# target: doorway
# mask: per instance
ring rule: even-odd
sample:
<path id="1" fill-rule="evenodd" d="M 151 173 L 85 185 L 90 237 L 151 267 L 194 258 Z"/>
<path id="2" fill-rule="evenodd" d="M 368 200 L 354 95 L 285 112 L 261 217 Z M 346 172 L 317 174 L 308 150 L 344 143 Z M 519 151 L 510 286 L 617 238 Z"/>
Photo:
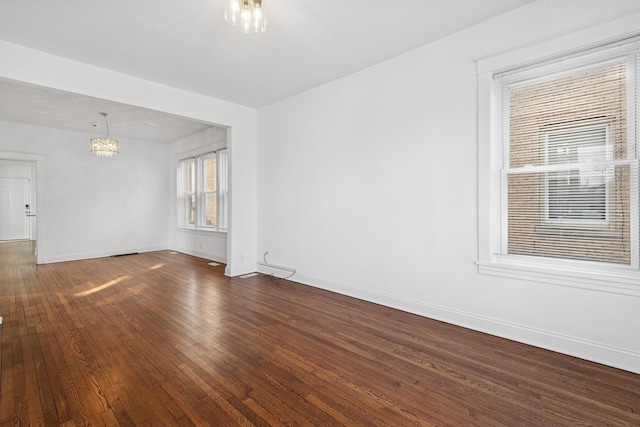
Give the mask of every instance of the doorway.
<path id="1" fill-rule="evenodd" d="M 35 255 L 37 236 L 36 207 L 36 162 L 24 160 L 0 160 L 0 241 L 4 242 L 11 241 L 29 241 Z"/>

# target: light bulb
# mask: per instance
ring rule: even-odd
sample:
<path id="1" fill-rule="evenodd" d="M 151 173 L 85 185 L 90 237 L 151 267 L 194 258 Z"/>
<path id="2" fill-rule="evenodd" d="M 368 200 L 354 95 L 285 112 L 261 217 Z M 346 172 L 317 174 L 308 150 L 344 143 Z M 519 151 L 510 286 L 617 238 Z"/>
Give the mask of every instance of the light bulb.
<path id="1" fill-rule="evenodd" d="M 240 15 L 240 28 L 242 32 L 247 33 L 251 32 L 252 12 L 251 7 L 247 5 L 244 5 Z"/>
<path id="2" fill-rule="evenodd" d="M 256 7 L 254 10 L 254 15 L 253 30 L 258 33 L 260 32 L 264 32 L 266 29 L 266 20 L 263 11 L 261 7 Z"/>
<path id="3" fill-rule="evenodd" d="M 240 11 L 241 7 L 240 0 L 230 0 L 226 3 L 225 14 L 225 20 L 229 23 L 235 26 L 237 23 L 238 15 Z"/>

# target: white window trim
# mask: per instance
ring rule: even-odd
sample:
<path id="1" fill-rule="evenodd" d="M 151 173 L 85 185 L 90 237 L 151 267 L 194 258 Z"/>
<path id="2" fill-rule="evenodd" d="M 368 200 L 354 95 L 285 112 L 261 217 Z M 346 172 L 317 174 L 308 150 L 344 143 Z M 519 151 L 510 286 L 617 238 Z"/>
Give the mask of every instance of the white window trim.
<path id="1" fill-rule="evenodd" d="M 195 157 L 192 157 L 179 160 L 176 170 L 177 178 L 177 225 L 182 228 L 195 228 L 195 222 L 193 226 L 187 223 L 187 218 L 189 215 L 188 209 L 186 201 L 197 194 L 195 187 L 193 192 L 188 192 L 189 181 L 186 177 L 187 164 L 192 161 L 195 169 Z"/>
<path id="2" fill-rule="evenodd" d="M 607 264 L 600 266 L 590 262 L 548 259 L 536 257 L 501 256 L 501 237 L 506 230 L 494 232 L 507 224 L 500 219 L 504 212 L 496 212 L 494 207 L 501 205 L 492 199 L 497 194 L 492 191 L 493 183 L 500 180 L 501 168 L 495 167 L 497 160 L 492 152 L 493 135 L 493 110 L 500 108 L 500 93 L 495 93 L 493 75 L 496 70 L 516 69 L 526 64 L 536 64 L 568 52 L 585 50 L 583 43 L 589 43 L 593 46 L 603 46 L 611 43 L 602 39 L 602 29 L 595 27 L 588 30 L 566 36 L 515 51 L 505 53 L 477 61 L 478 79 L 478 272 L 482 274 L 520 280 L 527 280 L 556 285 L 627 295 L 640 296 L 640 272 L 638 264 L 638 204 L 638 197 L 631 197 L 633 215 L 631 221 L 632 266 L 618 266 Z M 630 36 L 624 33 L 625 27 L 608 26 L 610 36 L 620 40 L 638 35 Z M 636 120 L 627 120 L 627 131 L 630 136 L 636 132 Z M 631 166 L 631 174 L 638 174 L 638 160 L 623 161 Z M 629 105 L 636 102 L 633 91 L 629 91 Z M 634 25 L 631 30 L 638 31 Z"/>

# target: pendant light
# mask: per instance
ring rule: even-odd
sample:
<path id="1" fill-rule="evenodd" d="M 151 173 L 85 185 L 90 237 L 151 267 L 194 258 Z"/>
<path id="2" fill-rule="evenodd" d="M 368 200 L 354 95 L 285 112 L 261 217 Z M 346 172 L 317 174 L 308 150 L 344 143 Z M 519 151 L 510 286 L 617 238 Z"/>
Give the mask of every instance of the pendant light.
<path id="1" fill-rule="evenodd" d="M 263 0 L 227 0 L 225 10 L 225 20 L 243 33 L 263 33 L 266 29 L 266 18 L 263 5 Z"/>
<path id="2" fill-rule="evenodd" d="M 108 114 L 104 112 L 100 112 L 104 119 L 105 123 L 106 133 L 106 137 L 102 137 L 94 138 L 90 139 L 90 152 L 94 154 L 99 157 L 112 157 L 118 153 L 118 141 L 114 140 L 109 137 L 109 131 L 107 118 Z"/>

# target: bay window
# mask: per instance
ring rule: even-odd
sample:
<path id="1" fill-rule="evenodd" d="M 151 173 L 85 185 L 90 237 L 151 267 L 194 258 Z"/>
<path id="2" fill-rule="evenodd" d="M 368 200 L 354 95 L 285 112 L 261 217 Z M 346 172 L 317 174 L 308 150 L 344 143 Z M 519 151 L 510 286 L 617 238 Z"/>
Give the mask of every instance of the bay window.
<path id="1" fill-rule="evenodd" d="M 216 151 L 181 160 L 178 166 L 177 182 L 178 196 L 178 225 L 182 227 L 207 230 L 216 230 L 223 231 L 227 229 L 228 180 L 228 160 L 227 149 Z"/>

